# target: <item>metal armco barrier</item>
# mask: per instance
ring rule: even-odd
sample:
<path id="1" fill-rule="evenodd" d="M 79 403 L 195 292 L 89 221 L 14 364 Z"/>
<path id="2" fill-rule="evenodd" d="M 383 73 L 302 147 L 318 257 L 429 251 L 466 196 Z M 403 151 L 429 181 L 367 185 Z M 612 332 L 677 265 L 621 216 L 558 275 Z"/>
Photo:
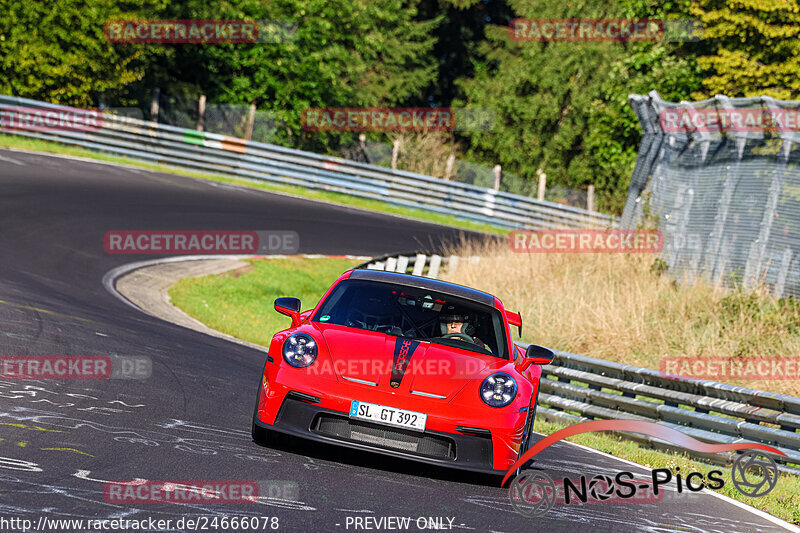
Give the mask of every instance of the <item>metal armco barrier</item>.
<path id="1" fill-rule="evenodd" d="M 617 223 L 611 216 L 581 209 L 471 185 L 281 147 L 104 113 L 101 126 L 93 131 L 35 131 L 0 128 L 0 132 L 54 141 L 112 154 L 180 168 L 321 190 L 331 191 L 454 216 L 482 223 L 509 228 L 611 228 Z M 0 113 L 13 113 L 13 109 L 19 107 L 55 110 L 65 107 L 27 99 L 0 95 Z"/>
<path id="2" fill-rule="evenodd" d="M 552 364 L 544 366 L 538 401 L 537 415 L 549 421 L 570 424 L 597 419 L 622 419 L 655 421 L 687 434 L 699 440 L 712 443 L 754 442 L 768 444 L 784 452 L 787 457 L 773 456 L 782 472 L 800 474 L 800 459 L 800 398 L 700 379 L 672 379 L 663 375 L 660 371 L 612 362 L 562 351 L 554 350 L 555 356 Z M 447 268 L 449 274 L 460 262 L 481 260 L 477 258 L 446 257 L 424 254 L 402 254 L 371 259 L 358 267 L 437 277 Z M 720 464 L 730 463 L 732 453 L 703 454 L 650 437 L 628 433 L 618 433 L 620 437 L 641 442 L 655 448 L 685 451 L 688 455 Z M 527 347 L 528 343 L 517 342 L 518 346 Z"/>
<path id="3" fill-rule="evenodd" d="M 371 259 L 354 268 L 361 268 L 403 273 L 434 278 L 438 278 L 446 269 L 448 273 L 453 273 L 461 261 L 479 261 L 480 257 L 465 258 L 453 255 L 444 257 L 434 254 L 416 253 L 412 254 L 391 254 Z"/>
<path id="4" fill-rule="evenodd" d="M 623 419 L 657 421 L 705 442 L 718 443 L 754 442 L 768 444 L 784 452 L 787 457 L 773 456 L 782 471 L 800 475 L 800 469 L 786 463 L 800 464 L 800 435 L 796 431 L 800 426 L 800 398 L 698 379 L 669 379 L 656 370 L 636 367 L 556 350 L 553 364 L 544 366 L 540 389 L 538 414 L 549 420 L 568 424 L 595 419 Z M 728 463 L 730 454 L 707 455 L 650 437 L 619 433 L 625 438 L 642 441 L 656 448 L 680 449 L 690 455 L 720 463 Z"/>

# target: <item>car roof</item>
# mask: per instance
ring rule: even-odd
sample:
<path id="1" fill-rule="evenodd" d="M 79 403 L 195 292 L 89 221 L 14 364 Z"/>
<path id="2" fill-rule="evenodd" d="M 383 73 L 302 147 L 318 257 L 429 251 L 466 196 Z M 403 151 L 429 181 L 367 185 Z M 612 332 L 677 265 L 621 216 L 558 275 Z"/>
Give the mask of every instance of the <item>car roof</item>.
<path id="1" fill-rule="evenodd" d="M 490 306 L 495 308 L 495 297 L 482 291 L 456 284 L 440 280 L 413 275 L 365 269 L 355 269 L 348 279 L 358 279 L 397 284 L 420 289 L 435 291 Z"/>

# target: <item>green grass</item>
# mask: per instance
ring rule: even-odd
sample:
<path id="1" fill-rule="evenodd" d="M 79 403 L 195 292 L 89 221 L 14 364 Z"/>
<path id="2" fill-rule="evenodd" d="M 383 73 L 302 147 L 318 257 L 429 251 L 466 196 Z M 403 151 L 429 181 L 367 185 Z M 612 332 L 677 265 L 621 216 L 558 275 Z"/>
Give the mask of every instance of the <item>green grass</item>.
<path id="1" fill-rule="evenodd" d="M 170 289 L 169 294 L 174 304 L 210 327 L 254 343 L 267 345 L 272 334 L 290 326 L 290 319 L 274 311 L 273 300 L 280 296 L 295 296 L 302 300 L 304 310 L 313 307 L 325 291 L 340 274 L 355 264 L 353 260 L 331 259 L 290 258 L 250 260 L 252 267 L 250 271 L 183 279 Z M 694 470 L 706 473 L 713 469 L 722 470 L 726 485 L 718 492 L 790 522 L 800 525 L 800 482 L 797 477 L 782 475 L 775 489 L 765 496 L 758 498 L 745 497 L 730 483 L 730 467 L 719 467 L 690 458 L 686 454 L 654 450 L 609 433 L 598 432 L 574 436 L 566 439 L 651 468 L 670 468 L 674 473 L 677 466 L 684 475 Z M 534 428 L 538 433 L 551 434 L 566 426 L 537 419 Z"/>
<path id="2" fill-rule="evenodd" d="M 343 205 L 430 222 L 462 229 L 506 236 L 510 230 L 486 224 L 479 223 L 421 209 L 414 209 L 376 200 L 356 197 L 341 193 L 308 189 L 298 186 L 276 184 L 254 180 L 236 178 L 210 173 L 197 172 L 174 167 L 154 164 L 129 158 L 116 156 L 39 139 L 0 134 L 0 148 L 10 148 L 82 157 L 168 173 L 273 192 L 286 194 Z"/>
<path id="3" fill-rule="evenodd" d="M 716 492 L 739 501 L 791 523 L 800 525 L 800 480 L 797 476 L 781 474 L 776 487 L 767 495 L 757 498 L 745 497 L 732 484 L 730 475 L 731 467 L 712 465 L 692 458 L 683 453 L 676 453 L 651 449 L 641 446 L 637 443 L 606 432 L 595 432 L 569 437 L 565 440 L 579 444 L 643 465 L 648 468 L 669 468 L 674 475 L 678 466 L 683 476 L 695 470 L 706 474 L 712 470 L 721 470 L 726 485 Z M 567 426 L 536 418 L 534 431 L 549 435 Z"/>
<path id="4" fill-rule="evenodd" d="M 190 315 L 212 328 L 250 342 L 267 346 L 273 334 L 290 326 L 290 318 L 275 312 L 273 304 L 276 297 L 293 296 L 301 299 L 303 310 L 313 308 L 327 289 L 342 273 L 361 262 L 347 259 L 298 258 L 249 260 L 252 270 L 241 275 L 235 273 L 182 279 L 169 290 L 172 303 Z"/>

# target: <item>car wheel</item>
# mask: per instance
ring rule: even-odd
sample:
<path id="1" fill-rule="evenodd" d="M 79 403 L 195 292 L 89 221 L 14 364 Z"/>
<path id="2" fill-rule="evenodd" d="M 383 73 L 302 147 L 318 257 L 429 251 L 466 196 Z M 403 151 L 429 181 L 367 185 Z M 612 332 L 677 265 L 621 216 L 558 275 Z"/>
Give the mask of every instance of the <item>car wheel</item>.
<path id="1" fill-rule="evenodd" d="M 533 408 L 529 415 L 528 419 L 526 422 L 525 435 L 520 448 L 520 457 L 530 448 L 536 411 L 536 405 L 533 403 Z M 518 474 L 525 468 L 530 468 L 533 464 L 535 460 L 530 460 L 518 468 L 516 473 Z"/>
<path id="2" fill-rule="evenodd" d="M 252 424 L 251 434 L 254 442 L 261 445 L 268 443 L 269 439 L 268 431 L 256 425 L 255 419 L 254 417 Z"/>
<path id="3" fill-rule="evenodd" d="M 261 387 L 261 379 L 267 364 L 265 361 L 265 365 L 259 380 L 259 386 L 257 390 L 255 402 L 252 419 L 251 434 L 253 441 L 260 445 L 266 445 L 275 442 L 275 432 L 269 430 L 259 426 L 256 424 L 259 398 Z"/>
<path id="4" fill-rule="evenodd" d="M 263 428 L 257 425 L 254 418 L 252 425 L 251 433 L 253 441 L 257 444 L 264 446 L 277 443 L 277 434 L 273 431 Z"/>

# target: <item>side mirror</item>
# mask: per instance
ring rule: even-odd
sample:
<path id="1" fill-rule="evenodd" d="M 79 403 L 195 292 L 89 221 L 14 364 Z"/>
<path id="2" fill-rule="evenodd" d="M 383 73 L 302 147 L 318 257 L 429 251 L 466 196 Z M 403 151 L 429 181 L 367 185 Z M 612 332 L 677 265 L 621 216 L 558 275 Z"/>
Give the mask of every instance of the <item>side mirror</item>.
<path id="1" fill-rule="evenodd" d="M 283 297 L 275 299 L 274 304 L 275 310 L 280 313 L 290 317 L 292 321 L 292 327 L 295 327 L 299 325 L 301 321 L 300 317 L 301 303 L 299 299 L 291 297 Z"/>
<path id="2" fill-rule="evenodd" d="M 530 365 L 535 364 L 543 365 L 552 363 L 554 353 L 550 350 L 540 346 L 530 344 L 526 350 L 525 357 L 520 364 L 518 370 L 521 372 L 527 369 Z"/>

